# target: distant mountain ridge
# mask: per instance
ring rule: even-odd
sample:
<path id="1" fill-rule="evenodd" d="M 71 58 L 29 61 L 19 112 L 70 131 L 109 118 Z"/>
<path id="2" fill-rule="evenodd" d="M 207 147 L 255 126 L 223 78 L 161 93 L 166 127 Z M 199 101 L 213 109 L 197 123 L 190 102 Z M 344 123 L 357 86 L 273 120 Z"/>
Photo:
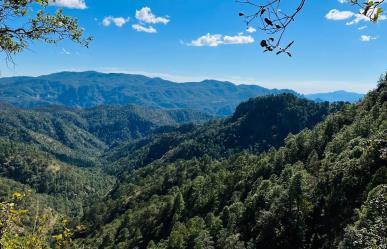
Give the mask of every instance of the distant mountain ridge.
<path id="1" fill-rule="evenodd" d="M 162 109 L 190 109 L 218 116 L 224 116 L 232 114 L 238 104 L 253 97 L 285 93 L 289 93 L 299 96 L 303 96 L 290 89 L 269 89 L 256 85 L 237 85 L 230 82 L 225 82 L 214 80 L 206 80 L 199 82 L 178 83 L 158 78 L 152 78 L 141 75 L 133 75 L 117 73 L 103 73 L 92 71 L 84 72 L 62 72 L 36 77 L 18 77 L 0 78 L 0 101 L 20 107 L 29 107 L 53 105 L 63 105 L 69 107 L 87 108 L 102 105 L 123 105 L 132 104 Z M 305 95 L 306 98 L 319 101 L 343 101 L 354 102 L 360 98 L 357 94 L 338 92 L 332 93 Z"/>
<path id="2" fill-rule="evenodd" d="M 341 91 L 328 92 L 322 93 L 309 94 L 305 95 L 304 96 L 308 99 L 316 101 L 324 101 L 333 102 L 340 101 L 344 101 L 352 103 L 356 102 L 362 99 L 365 95 L 363 94 L 352 92 L 345 91 L 341 90 Z"/>
<path id="3" fill-rule="evenodd" d="M 286 89 L 281 90 L 265 88 L 253 85 L 236 85 L 229 82 L 224 82 L 213 80 L 207 80 L 200 82 L 177 83 L 159 78 L 150 78 L 142 75 L 110 74 L 90 71 L 86 72 L 64 72 L 36 77 L 17 77 L 0 79 L 0 102 L 5 102 L 21 107 L 27 107 L 51 105 L 63 105 L 71 107 L 92 107 L 100 105 L 120 105 L 133 104 L 164 109 L 192 109 L 210 114 L 223 116 L 231 114 L 239 103 L 252 97 L 283 93 L 292 93 L 298 95 L 294 91 Z"/>

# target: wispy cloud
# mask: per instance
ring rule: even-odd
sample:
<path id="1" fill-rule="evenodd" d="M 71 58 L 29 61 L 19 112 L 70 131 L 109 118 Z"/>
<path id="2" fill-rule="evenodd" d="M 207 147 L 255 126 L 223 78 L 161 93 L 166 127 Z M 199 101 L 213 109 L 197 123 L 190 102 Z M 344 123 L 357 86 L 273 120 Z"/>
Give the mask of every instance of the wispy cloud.
<path id="1" fill-rule="evenodd" d="M 139 24 L 134 24 L 133 23 L 132 28 L 135 30 L 139 32 L 152 33 L 157 33 L 157 30 L 151 26 L 147 27 L 143 26 Z"/>
<path id="2" fill-rule="evenodd" d="M 64 48 L 62 48 L 61 54 L 67 55 L 71 55 L 71 52 L 70 52 Z"/>
<path id="3" fill-rule="evenodd" d="M 362 26 L 357 29 L 359 30 L 363 30 L 367 28 L 367 26 Z"/>
<path id="4" fill-rule="evenodd" d="M 360 40 L 363 42 L 369 42 L 373 40 L 376 40 L 377 38 L 378 37 L 374 37 L 369 35 L 361 35 Z"/>
<path id="5" fill-rule="evenodd" d="M 83 0 L 54 0 L 56 1 L 50 0 L 49 3 L 51 5 L 68 8 L 77 9 L 86 9 L 87 7 L 86 2 Z"/>
<path id="6" fill-rule="evenodd" d="M 224 36 L 220 34 L 213 34 L 208 33 L 208 34 L 202 36 L 192 41 L 187 45 L 201 47 L 203 46 L 216 47 L 220 45 L 231 44 L 247 44 L 252 43 L 254 42 L 254 38 L 252 36 L 248 35 L 243 35 L 243 33 L 239 33 L 238 35 L 234 36 Z"/>
<path id="7" fill-rule="evenodd" d="M 122 27 L 127 23 L 131 20 L 130 19 L 129 17 L 126 18 L 122 17 L 118 17 L 108 16 L 104 18 L 102 22 L 102 25 L 106 27 L 111 25 L 112 24 L 113 24 L 118 27 Z"/>
<path id="8" fill-rule="evenodd" d="M 366 21 L 370 21 L 370 18 L 365 16 L 361 14 L 354 14 L 354 17 L 356 17 L 352 20 L 346 23 L 346 25 L 352 25 L 357 24 L 363 21 L 368 22 Z"/>
<path id="9" fill-rule="evenodd" d="M 143 7 L 142 9 L 138 10 L 136 10 L 135 16 L 137 20 L 144 23 L 157 24 L 161 23 L 162 24 L 167 24 L 171 21 L 170 20 L 168 16 L 162 17 L 158 17 L 154 14 L 152 12 L 150 8 L 148 7 Z"/>

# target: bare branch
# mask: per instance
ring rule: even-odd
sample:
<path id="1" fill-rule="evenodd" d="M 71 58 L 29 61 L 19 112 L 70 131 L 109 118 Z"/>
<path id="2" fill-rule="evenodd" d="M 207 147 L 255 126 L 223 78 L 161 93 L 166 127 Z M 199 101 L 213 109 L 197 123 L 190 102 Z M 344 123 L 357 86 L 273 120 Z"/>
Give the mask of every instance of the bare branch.
<path id="1" fill-rule="evenodd" d="M 244 17 L 247 26 L 254 26 L 269 36 L 268 38 L 261 40 L 260 44 L 263 48 L 265 52 L 274 52 L 278 55 L 284 53 L 291 57 L 291 53 L 287 50 L 293 45 L 294 41 L 288 42 L 282 45 L 284 36 L 291 23 L 295 21 L 295 19 L 305 6 L 306 0 L 300 0 L 294 1 L 294 5 L 291 0 L 286 1 L 286 6 L 283 0 L 236 0 L 236 2 L 247 6 L 251 8 L 252 12 L 246 14 L 242 12 L 238 15 Z M 359 8 L 360 8 L 360 13 L 370 19 L 370 21 L 376 22 L 383 11 L 380 7 L 386 0 L 380 0 L 359 2 L 358 0 L 349 0 L 350 4 Z"/>

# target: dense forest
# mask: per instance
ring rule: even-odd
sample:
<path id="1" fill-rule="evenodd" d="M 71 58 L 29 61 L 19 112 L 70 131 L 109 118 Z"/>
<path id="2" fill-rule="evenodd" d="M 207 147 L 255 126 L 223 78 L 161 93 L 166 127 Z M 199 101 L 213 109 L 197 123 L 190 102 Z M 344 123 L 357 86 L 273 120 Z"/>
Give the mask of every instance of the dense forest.
<path id="1" fill-rule="evenodd" d="M 156 160 L 136 170 L 129 170 L 122 173 L 120 182 L 104 201 L 96 204 L 84 218 L 84 223 L 93 228 L 78 242 L 92 247 L 107 248 L 382 248 L 386 247 L 387 174 L 387 131 L 387 78 L 383 78 L 376 90 L 369 93 L 361 103 L 345 106 L 339 111 L 330 115 L 315 127 L 287 137 L 284 146 L 277 149 L 272 148 L 261 154 L 243 151 L 221 161 L 206 154 L 194 158 L 171 161 Z M 239 117 L 239 113 L 249 110 L 258 115 L 254 110 L 262 107 L 259 98 L 240 105 L 231 120 Z"/>
<path id="2" fill-rule="evenodd" d="M 140 167 L 150 163 L 155 160 L 173 162 L 180 159 L 190 159 L 206 155 L 214 159 L 224 159 L 236 153 L 244 150 L 252 152 L 259 153 L 273 147 L 283 146 L 284 140 L 289 133 L 296 133 L 305 128 L 310 128 L 322 120 L 330 113 L 335 112 L 343 107 L 343 102 L 331 104 L 327 102 L 317 103 L 288 94 L 282 94 L 253 98 L 240 104 L 233 115 L 224 119 L 214 120 L 201 125 L 195 125 L 189 124 L 178 127 L 164 126 L 157 129 L 150 135 L 143 139 L 119 143 L 113 150 L 108 151 L 104 156 L 110 163 L 108 170 L 122 171 L 122 169 Z"/>
<path id="3" fill-rule="evenodd" d="M 203 122 L 211 119 L 211 116 L 196 111 L 188 110 L 161 110 L 148 108 L 144 108 L 139 106 L 103 106 L 87 109 L 74 109 L 58 106 L 41 107 L 33 109 L 21 109 L 6 105 L 2 105 L 0 111 L 0 138 L 5 138 L 11 140 L 35 145 L 42 149 L 54 155 L 60 160 L 83 167 L 93 166 L 100 164 L 99 158 L 103 153 L 110 146 L 121 141 L 128 141 L 138 139 L 147 135 L 160 126 L 175 125 L 192 122 Z"/>
<path id="4" fill-rule="evenodd" d="M 354 104 L 342 103 L 314 102 L 289 93 L 256 97 L 240 104 L 231 116 L 217 120 L 198 111 L 182 110 L 163 110 L 134 106 L 102 106 L 85 109 L 76 109 L 60 106 L 39 107 L 24 109 L 3 104 L 0 110 L 0 248 L 177 248 L 230 248 L 385 248 L 387 229 L 387 76 L 383 76 L 375 90 L 370 92 L 359 102 Z"/>

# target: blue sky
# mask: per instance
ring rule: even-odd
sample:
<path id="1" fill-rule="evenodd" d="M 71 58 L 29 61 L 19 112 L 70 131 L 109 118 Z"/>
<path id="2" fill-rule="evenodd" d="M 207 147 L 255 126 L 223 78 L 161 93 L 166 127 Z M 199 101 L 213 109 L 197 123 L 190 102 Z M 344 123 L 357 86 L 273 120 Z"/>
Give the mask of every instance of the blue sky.
<path id="1" fill-rule="evenodd" d="M 32 44 L 30 48 L 14 58 L 15 65 L 8 66 L 3 62 L 0 66 L 2 76 L 29 75 L 40 75 L 64 70 L 73 71 L 95 70 L 106 72 L 116 72 L 139 73 L 151 76 L 158 76 L 177 81 L 199 81 L 207 78 L 232 81 L 236 83 L 255 84 L 271 88 L 290 88 L 305 93 L 337 90 L 341 89 L 359 92 L 365 92 L 375 87 L 377 79 L 387 68 L 386 62 L 387 56 L 387 19 L 375 24 L 357 18 L 356 9 L 337 0 L 328 0 L 308 1 L 303 11 L 292 25 L 286 34 L 285 40 L 295 40 L 292 58 L 263 53 L 258 42 L 267 36 L 259 31 L 251 33 L 246 31 L 246 26 L 238 14 L 244 7 L 232 0 L 113 0 L 109 1 L 93 0 L 58 0 L 57 4 L 65 8 L 65 13 L 78 18 L 80 23 L 94 39 L 90 47 L 86 49 L 67 41 L 54 45 Z M 49 8 L 55 11 L 56 5 Z"/>

